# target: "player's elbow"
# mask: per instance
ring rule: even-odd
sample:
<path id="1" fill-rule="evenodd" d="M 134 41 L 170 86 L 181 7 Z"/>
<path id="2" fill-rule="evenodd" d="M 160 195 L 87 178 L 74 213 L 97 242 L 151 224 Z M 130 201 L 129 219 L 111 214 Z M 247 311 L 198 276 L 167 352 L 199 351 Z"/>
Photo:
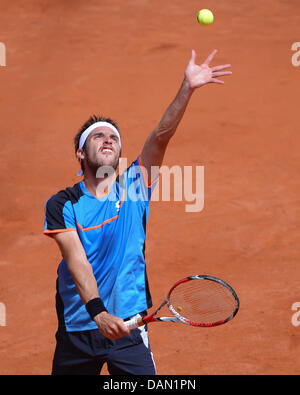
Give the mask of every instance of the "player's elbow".
<path id="1" fill-rule="evenodd" d="M 160 145 L 164 145 L 168 144 L 168 143 L 174 134 L 175 134 L 176 128 L 172 127 L 171 126 L 167 124 L 161 123 L 155 131 L 154 136 L 155 139 L 157 144 Z"/>

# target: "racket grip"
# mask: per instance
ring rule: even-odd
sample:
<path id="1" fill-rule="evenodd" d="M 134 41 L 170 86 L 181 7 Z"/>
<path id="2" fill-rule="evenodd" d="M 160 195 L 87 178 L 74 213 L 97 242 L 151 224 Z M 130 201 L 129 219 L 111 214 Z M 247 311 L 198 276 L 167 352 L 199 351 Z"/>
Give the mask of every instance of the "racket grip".
<path id="1" fill-rule="evenodd" d="M 138 315 L 127 321 L 125 321 L 125 323 L 129 330 L 131 330 L 139 327 L 145 325 L 141 316 L 139 315 Z"/>

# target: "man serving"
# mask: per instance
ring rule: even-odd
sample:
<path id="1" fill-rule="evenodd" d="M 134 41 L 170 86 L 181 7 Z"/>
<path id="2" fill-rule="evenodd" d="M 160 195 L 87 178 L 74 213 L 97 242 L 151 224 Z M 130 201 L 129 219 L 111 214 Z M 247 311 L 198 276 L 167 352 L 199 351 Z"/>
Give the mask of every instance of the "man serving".
<path id="1" fill-rule="evenodd" d="M 146 271 L 144 250 L 150 198 L 158 177 L 151 169 L 161 167 L 168 144 L 182 118 L 193 92 L 198 88 L 210 83 L 225 84 L 216 77 L 232 74 L 226 70 L 230 64 L 213 67 L 209 66 L 217 51 L 213 51 L 201 65 L 196 64 L 196 54 L 194 49 L 184 74 L 183 82 L 174 100 L 167 109 L 158 125 L 147 138 L 141 153 L 122 175 L 117 173 L 122 144 L 118 124 L 109 118 L 92 116 L 83 126 L 74 138 L 76 155 L 81 165 L 81 173 L 84 177 L 82 181 L 55 194 L 46 203 L 44 233 L 54 239 L 58 245 L 63 258 L 58 269 L 56 304 L 58 318 L 57 343 L 53 361 L 52 374 L 99 374 L 105 361 L 111 374 L 127 374 L 144 375 L 157 373 L 149 343 L 146 326 L 129 331 L 125 322 L 138 314 L 144 316 L 152 305 Z"/>

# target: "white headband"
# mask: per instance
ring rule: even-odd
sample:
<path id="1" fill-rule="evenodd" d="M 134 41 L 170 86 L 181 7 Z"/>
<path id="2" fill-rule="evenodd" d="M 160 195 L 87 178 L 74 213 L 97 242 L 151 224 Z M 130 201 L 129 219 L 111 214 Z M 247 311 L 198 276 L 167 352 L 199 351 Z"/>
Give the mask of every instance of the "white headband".
<path id="1" fill-rule="evenodd" d="M 106 122 L 101 121 L 97 122 L 88 127 L 82 134 L 79 141 L 79 149 L 82 149 L 87 139 L 91 132 L 100 127 L 104 127 L 103 126 L 110 128 L 113 132 L 114 131 L 118 138 L 120 147 L 121 149 L 121 140 L 120 135 L 116 127 L 114 127 L 111 123 L 107 122 Z M 82 170 L 80 170 L 77 174 L 77 176 L 82 176 L 83 174 Z"/>
<path id="2" fill-rule="evenodd" d="M 84 145 L 86 140 L 92 131 L 100 127 L 104 127 L 103 126 L 110 128 L 113 132 L 114 131 L 117 136 L 118 136 L 120 148 L 121 148 L 121 140 L 120 135 L 116 127 L 114 127 L 111 123 L 107 122 L 106 122 L 101 121 L 97 122 L 88 127 L 82 134 L 79 141 L 79 147 L 81 150 Z"/>

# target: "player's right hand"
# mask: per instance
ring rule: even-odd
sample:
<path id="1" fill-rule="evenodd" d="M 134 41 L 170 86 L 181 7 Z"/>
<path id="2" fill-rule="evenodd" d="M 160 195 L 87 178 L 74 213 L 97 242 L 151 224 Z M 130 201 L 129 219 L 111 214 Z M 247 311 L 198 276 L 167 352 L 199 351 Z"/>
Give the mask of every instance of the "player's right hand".
<path id="1" fill-rule="evenodd" d="M 129 335 L 130 331 L 122 319 L 116 316 L 110 314 L 104 311 L 95 316 L 94 319 L 98 327 L 101 334 L 107 338 L 111 340 L 115 340 L 124 336 L 125 335 Z"/>

